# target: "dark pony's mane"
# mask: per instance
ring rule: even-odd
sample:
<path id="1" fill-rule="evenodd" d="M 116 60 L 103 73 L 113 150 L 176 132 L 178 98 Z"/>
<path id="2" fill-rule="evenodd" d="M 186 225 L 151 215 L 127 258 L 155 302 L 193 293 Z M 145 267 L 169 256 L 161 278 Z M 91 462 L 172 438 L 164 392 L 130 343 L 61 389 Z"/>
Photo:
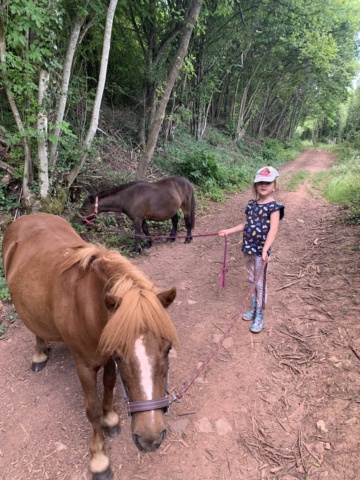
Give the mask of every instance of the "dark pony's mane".
<path id="1" fill-rule="evenodd" d="M 174 326 L 157 296 L 158 290 L 152 282 L 136 267 L 116 251 L 107 249 L 99 245 L 86 244 L 82 247 L 65 251 L 61 269 L 62 273 L 77 264 L 82 275 L 86 274 L 90 269 L 96 272 L 100 277 L 105 279 L 106 284 L 105 291 L 117 299 L 120 305 L 111 315 L 102 333 L 99 344 L 100 351 L 112 353 L 118 349 L 125 358 L 129 353 L 130 349 L 136 339 L 143 333 L 150 330 L 156 338 L 163 338 L 172 344 L 177 343 L 177 334 Z M 88 292 L 89 297 L 103 301 L 103 291 L 99 292 Z"/>
<path id="2" fill-rule="evenodd" d="M 138 181 L 133 181 L 119 186 L 111 187 L 111 188 L 100 191 L 97 193 L 89 195 L 89 199 L 91 203 L 94 203 L 96 196 L 100 199 L 117 193 L 135 184 L 143 183 L 147 183 L 148 182 Z"/>

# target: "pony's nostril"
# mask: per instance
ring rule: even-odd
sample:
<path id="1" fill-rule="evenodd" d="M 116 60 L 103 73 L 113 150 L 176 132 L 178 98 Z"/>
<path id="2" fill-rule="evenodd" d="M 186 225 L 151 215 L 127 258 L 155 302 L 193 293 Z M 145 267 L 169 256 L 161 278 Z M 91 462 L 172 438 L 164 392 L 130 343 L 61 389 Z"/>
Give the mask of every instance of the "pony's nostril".
<path id="1" fill-rule="evenodd" d="M 144 447 L 142 445 L 140 441 L 140 436 L 136 434 L 133 434 L 133 440 L 136 446 L 140 451 L 144 451 Z"/>
<path id="2" fill-rule="evenodd" d="M 166 436 L 166 429 L 164 429 L 161 434 L 159 438 L 160 442 L 159 445 L 165 440 Z"/>
<path id="3" fill-rule="evenodd" d="M 139 435 L 137 434 L 133 434 L 133 440 L 135 444 L 140 451 L 148 452 L 152 452 L 158 449 L 164 440 L 166 436 L 166 429 L 164 429 L 159 436 L 155 439 L 145 439 Z"/>

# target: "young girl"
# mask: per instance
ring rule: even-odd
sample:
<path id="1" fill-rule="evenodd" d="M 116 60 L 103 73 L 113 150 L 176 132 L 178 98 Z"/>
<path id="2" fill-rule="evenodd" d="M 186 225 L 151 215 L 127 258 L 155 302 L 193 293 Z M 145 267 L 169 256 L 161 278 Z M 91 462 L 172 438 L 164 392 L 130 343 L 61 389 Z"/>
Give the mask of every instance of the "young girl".
<path id="1" fill-rule="evenodd" d="M 252 321 L 250 331 L 254 333 L 259 333 L 262 329 L 264 325 L 263 300 L 266 304 L 267 294 L 267 287 L 263 293 L 264 281 L 264 271 L 267 267 L 264 263 L 270 262 L 271 247 L 278 231 L 280 221 L 284 215 L 284 206 L 274 200 L 273 194 L 276 190 L 277 179 L 280 175 L 274 167 L 268 166 L 259 169 L 256 174 L 254 181 L 253 188 L 255 199 L 249 201 L 245 211 L 245 222 L 231 228 L 217 232 L 219 236 L 226 236 L 230 234 L 243 231 L 243 240 L 242 251 L 244 254 L 245 264 L 251 286 L 252 288 L 261 271 L 264 267 L 262 274 L 256 285 L 254 293 L 252 295 L 252 309 L 244 314 L 242 318 L 246 321 Z"/>

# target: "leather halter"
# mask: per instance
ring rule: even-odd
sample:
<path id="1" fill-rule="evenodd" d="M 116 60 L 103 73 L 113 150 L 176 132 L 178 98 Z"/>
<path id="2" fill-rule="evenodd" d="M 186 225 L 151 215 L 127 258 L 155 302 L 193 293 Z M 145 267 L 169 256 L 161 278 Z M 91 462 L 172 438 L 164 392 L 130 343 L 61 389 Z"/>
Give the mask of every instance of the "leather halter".
<path id="1" fill-rule="evenodd" d="M 116 360 L 119 358 L 113 354 L 113 358 L 115 365 L 116 371 L 118 376 L 124 399 L 127 405 L 127 410 L 129 417 L 134 413 L 154 410 L 161 409 L 166 409 L 165 414 L 168 414 L 170 409 L 171 403 L 176 400 L 176 396 L 171 399 L 168 398 L 168 370 L 167 370 L 165 382 L 165 395 L 163 398 L 146 400 L 134 402 L 130 401 L 123 381 Z"/>
<path id="2" fill-rule="evenodd" d="M 98 209 L 99 199 L 97 195 L 95 198 L 94 212 L 86 216 L 80 216 L 85 223 L 90 224 L 97 218 L 98 213 Z"/>

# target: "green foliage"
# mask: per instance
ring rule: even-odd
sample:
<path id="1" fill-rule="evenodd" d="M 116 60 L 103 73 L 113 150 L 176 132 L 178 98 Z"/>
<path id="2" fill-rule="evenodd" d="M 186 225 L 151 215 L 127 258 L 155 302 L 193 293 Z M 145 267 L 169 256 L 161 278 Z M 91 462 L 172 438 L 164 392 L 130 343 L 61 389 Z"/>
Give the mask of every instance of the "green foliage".
<path id="1" fill-rule="evenodd" d="M 177 173 L 186 177 L 191 181 L 196 184 L 203 187 L 212 182 L 221 183 L 223 178 L 224 172 L 223 168 L 218 162 L 214 155 L 204 150 L 200 150 L 194 154 L 188 155 L 186 159 L 177 166 Z"/>
<path id="2" fill-rule="evenodd" d="M 8 212 L 12 210 L 20 207 L 19 200 L 19 195 L 15 194 L 10 194 L 8 193 L 4 184 L 0 183 L 0 207 L 6 212 Z"/>
<path id="3" fill-rule="evenodd" d="M 10 293 L 9 293 L 7 285 L 6 280 L 3 276 L 0 276 L 0 300 L 3 301 L 11 301 Z"/>
<path id="4" fill-rule="evenodd" d="M 316 174 L 315 179 L 316 184 L 321 190 L 326 198 L 331 202 L 344 207 L 344 219 L 351 223 L 360 223 L 360 157 L 358 152 L 353 150 L 347 146 L 344 147 L 340 146 L 337 151 L 338 153 L 338 160 L 330 170 L 325 173 Z"/>
<path id="5" fill-rule="evenodd" d="M 264 160 L 267 165 L 271 165 L 276 164 L 280 162 L 282 151 L 283 153 L 283 148 L 280 142 L 274 139 L 267 139 L 264 146 L 262 154 Z"/>
<path id="6" fill-rule="evenodd" d="M 5 278 L 5 274 L 3 268 L 3 263 L 2 254 L 0 251 L 0 300 L 3 301 L 11 301 L 10 294 L 8 290 L 7 283 Z"/>

